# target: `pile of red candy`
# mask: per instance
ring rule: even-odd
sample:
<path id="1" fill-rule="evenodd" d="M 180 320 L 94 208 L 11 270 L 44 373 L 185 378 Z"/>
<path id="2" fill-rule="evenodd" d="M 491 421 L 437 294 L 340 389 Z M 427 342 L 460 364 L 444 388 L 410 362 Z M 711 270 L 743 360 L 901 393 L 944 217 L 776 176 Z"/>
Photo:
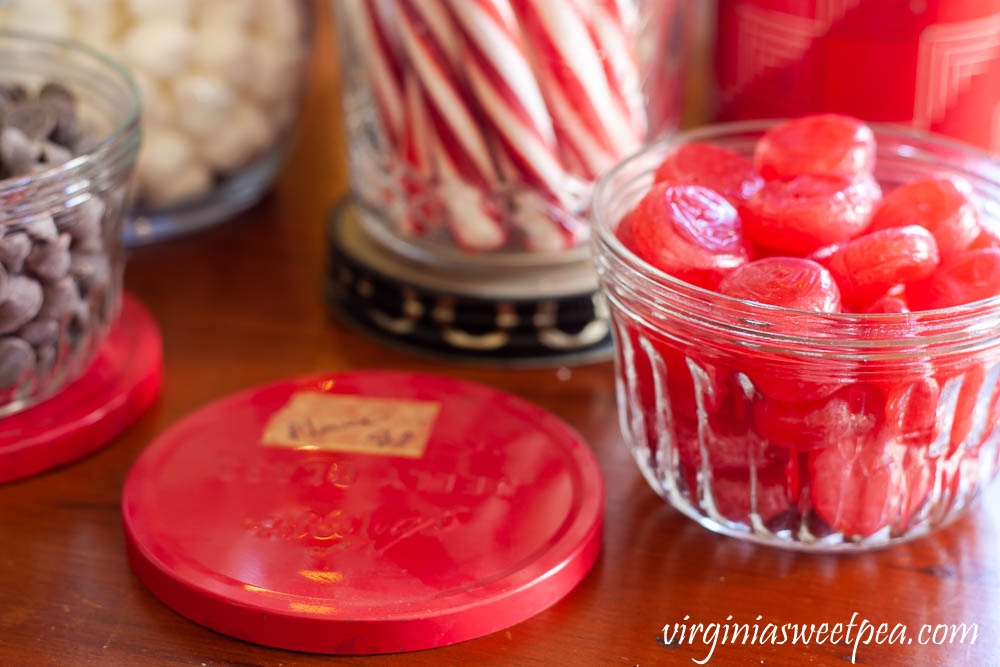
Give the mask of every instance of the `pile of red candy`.
<path id="1" fill-rule="evenodd" d="M 913 180 L 885 194 L 873 177 L 876 147 L 872 129 L 854 118 L 831 114 L 798 118 L 773 127 L 757 143 L 752 160 L 710 143 L 689 143 L 672 150 L 656 172 L 654 185 L 617 227 L 620 241 L 646 263 L 681 280 L 731 297 L 791 309 L 824 313 L 900 313 L 952 307 L 1000 294 L 1000 234 L 992 222 L 980 219 L 968 182 L 948 177 Z M 749 523 L 753 495 L 760 520 L 776 531 L 808 514 L 814 533 L 835 532 L 866 537 L 889 525 L 901 532 L 924 504 L 948 462 L 939 486 L 958 485 L 962 475 L 978 471 L 978 452 L 1000 419 L 1000 390 L 983 387 L 989 373 L 981 362 L 963 367 L 953 416 L 938 409 L 939 397 L 957 371 L 937 369 L 929 358 L 925 374 L 882 381 L 821 383 L 801 382 L 745 367 L 725 370 L 697 358 L 698 353 L 652 331 L 631 327 L 635 368 L 650 447 L 657 441 L 651 363 L 636 340 L 639 333 L 650 339 L 663 361 L 673 430 L 688 497 L 697 503 L 704 499 L 702 451 L 709 457 L 711 493 L 716 513 L 729 521 Z M 981 393 L 991 394 L 984 423 Z"/>

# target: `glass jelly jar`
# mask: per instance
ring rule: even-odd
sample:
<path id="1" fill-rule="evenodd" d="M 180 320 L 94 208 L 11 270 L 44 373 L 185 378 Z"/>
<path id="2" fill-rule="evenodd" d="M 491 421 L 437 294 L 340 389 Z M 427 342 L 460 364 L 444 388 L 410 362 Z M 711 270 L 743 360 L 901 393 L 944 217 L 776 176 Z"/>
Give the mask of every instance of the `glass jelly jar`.
<path id="1" fill-rule="evenodd" d="M 748 156 L 772 120 L 709 126 L 648 147 L 610 172 L 594 192 L 595 256 L 602 290 L 608 300 L 616 339 L 616 380 L 621 428 L 642 473 L 655 491 L 679 510 L 713 531 L 770 545 L 812 551 L 856 550 L 887 545 L 919 536 L 958 517 L 997 473 L 1000 412 L 1000 297 L 942 310 L 888 315 L 818 314 L 750 303 L 698 288 L 653 269 L 627 250 L 614 235 L 618 223 L 652 184 L 654 170 L 673 146 L 692 141 L 710 142 Z M 953 175 L 969 180 L 982 217 L 1000 218 L 1000 162 L 983 153 L 928 134 L 899 127 L 874 125 L 878 150 L 875 176 L 886 190 L 918 177 Z"/>
<path id="2" fill-rule="evenodd" d="M 71 151 L 46 141 L 44 150 L 62 149 L 67 155 L 64 161 L 52 164 L 37 163 L 21 176 L 6 173 L 12 163 L 4 162 L 5 176 L 0 182 L 0 416 L 32 406 L 59 391 L 86 371 L 120 309 L 124 260 L 122 229 L 140 138 L 140 95 L 134 82 L 121 65 L 80 44 L 23 33 L 0 31 L 0 80 L 7 95 L 35 95 L 43 85 L 54 85 L 73 99 L 73 129 L 65 132 L 78 137 Z M 42 142 L 20 133 L 36 152 Z M 39 101 L 35 117 L 46 116 L 46 107 Z"/>
<path id="3" fill-rule="evenodd" d="M 334 0 L 339 36 L 352 187 L 367 211 L 365 226 L 383 242 L 406 256 L 433 262 L 482 266 L 562 263 L 586 258 L 585 244 L 590 234 L 587 213 L 594 180 L 656 132 L 675 128 L 678 119 L 686 3 L 673 0 L 489 0 L 483 3 L 460 0 Z"/>
<path id="4" fill-rule="evenodd" d="M 307 0 L 11 0 L 0 4 L 0 27 L 29 31 L 82 42 L 126 64 L 139 86 L 143 101 L 143 141 L 136 170 L 136 201 L 124 234 L 129 245 L 154 242 L 220 223 L 256 203 L 271 185 L 286 151 L 297 117 L 309 43 L 312 6 Z"/>

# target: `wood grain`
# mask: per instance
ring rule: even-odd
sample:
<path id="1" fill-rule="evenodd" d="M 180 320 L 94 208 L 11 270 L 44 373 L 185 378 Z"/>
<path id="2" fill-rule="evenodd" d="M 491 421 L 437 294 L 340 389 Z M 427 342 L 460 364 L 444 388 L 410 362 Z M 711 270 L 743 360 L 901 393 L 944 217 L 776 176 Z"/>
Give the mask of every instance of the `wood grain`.
<path id="1" fill-rule="evenodd" d="M 883 552 L 845 557 L 799 555 L 761 548 L 712 535 L 659 500 L 640 477 L 619 435 L 609 363 L 571 370 L 500 371 L 431 362 L 388 349 L 341 326 L 330 317 L 320 297 L 324 216 L 346 187 L 335 63 L 327 17 L 321 15 L 316 55 L 300 136 L 275 190 L 253 211 L 203 235 L 133 253 L 126 284 L 155 314 L 165 337 L 166 380 L 162 396 L 152 411 L 109 448 L 74 465 L 0 488 L 0 665 L 299 665 L 341 662 L 430 664 L 686 664 L 708 652 L 702 644 L 667 648 L 657 641 L 662 626 L 690 616 L 691 622 L 754 621 L 781 623 L 846 622 L 854 611 L 873 622 L 907 623 L 914 637 L 922 623 L 977 623 L 979 635 L 974 645 L 860 646 L 858 664 L 996 664 L 1000 649 L 1000 546 L 995 494 L 954 525 L 927 538 Z M 306 373 L 375 367 L 417 369 L 490 384 L 532 400 L 573 424 L 593 446 L 607 478 L 608 494 L 604 550 L 594 569 L 571 595 L 536 617 L 506 631 L 451 647 L 405 655 L 359 659 L 312 656 L 262 648 L 215 634 L 173 613 L 143 588 L 126 563 L 117 499 L 130 464 L 151 439 L 185 414 L 214 399 L 250 385 Z M 850 660 L 851 646 L 718 646 L 711 664 L 841 665 Z"/>

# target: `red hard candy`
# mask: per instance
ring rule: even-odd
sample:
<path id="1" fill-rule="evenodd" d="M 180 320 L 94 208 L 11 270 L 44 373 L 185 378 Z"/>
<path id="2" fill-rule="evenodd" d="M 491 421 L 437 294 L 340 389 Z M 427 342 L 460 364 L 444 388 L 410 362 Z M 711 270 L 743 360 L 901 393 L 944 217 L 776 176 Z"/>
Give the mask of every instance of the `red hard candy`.
<path id="1" fill-rule="evenodd" d="M 788 257 L 773 257 L 753 261 L 738 268 L 724 278 L 719 285 L 719 292 L 735 298 L 792 309 L 831 313 L 840 311 L 841 301 L 839 288 L 828 270 L 812 260 Z"/>
<path id="2" fill-rule="evenodd" d="M 969 247 L 969 250 L 992 249 L 1000 250 L 1000 225 L 992 221 L 987 222 L 985 220 L 981 222 L 979 234 Z"/>
<path id="3" fill-rule="evenodd" d="M 811 452 L 809 458 L 811 500 L 816 513 L 832 528 L 847 535 L 868 536 L 880 530 L 899 514 L 902 505 L 901 490 L 901 473 L 895 449 L 902 447 L 890 439 L 868 437 L 852 439 L 845 439 L 833 446 Z"/>
<path id="4" fill-rule="evenodd" d="M 884 294 L 873 302 L 864 312 L 870 314 L 897 314 L 911 312 L 905 297 L 905 286 L 901 284 L 891 288 Z"/>
<path id="5" fill-rule="evenodd" d="M 798 451 L 805 451 L 830 447 L 846 439 L 859 438 L 875 431 L 884 420 L 883 398 L 880 391 L 871 385 L 857 384 L 841 389 L 827 399 L 792 402 L 762 398 L 755 402 L 753 415 L 755 431 L 767 442 Z"/>
<path id="6" fill-rule="evenodd" d="M 830 270 L 840 287 L 844 303 L 856 309 L 862 309 L 897 284 L 916 281 L 931 275 L 938 266 L 939 260 L 936 242 L 930 232 L 920 226 L 909 226 L 870 232 L 848 243 L 830 258 Z"/>
<path id="7" fill-rule="evenodd" d="M 797 254 L 809 253 L 831 244 L 852 239 L 865 231 L 869 224 L 871 213 L 881 194 L 878 184 L 868 175 L 854 180 L 841 176 L 817 175 L 802 175 L 786 181 L 771 181 L 749 198 L 741 210 L 742 220 L 748 236 L 757 244 Z"/>
<path id="8" fill-rule="evenodd" d="M 893 435 L 902 444 L 910 446 L 923 447 L 929 446 L 936 438 L 938 433 L 937 422 L 937 409 L 940 393 L 940 386 L 934 378 L 926 377 L 914 382 L 896 385 L 888 390 L 886 401 L 886 422 Z"/>
<path id="9" fill-rule="evenodd" d="M 693 142 L 678 147 L 668 154 L 655 173 L 654 181 L 658 183 L 699 185 L 710 189 L 723 196 L 735 206 L 740 205 L 763 185 L 763 179 L 756 173 L 750 160 L 730 150 L 707 143 Z"/>
<path id="10" fill-rule="evenodd" d="M 967 182 L 941 178 L 911 181 L 886 195 L 874 211 L 869 231 L 916 225 L 927 229 L 935 238 L 941 258 L 946 260 L 967 248 L 980 234 L 977 210 L 970 196 L 971 188 Z"/>
<path id="11" fill-rule="evenodd" d="M 943 265 L 929 277 L 907 286 L 907 298 L 913 310 L 927 310 L 952 307 L 995 296 L 1000 294 L 1000 250 L 991 249 L 965 251 Z"/>
<path id="12" fill-rule="evenodd" d="M 782 123 L 769 130 L 757 144 L 754 157 L 754 165 L 765 179 L 788 179 L 805 174 L 820 174 L 849 177 L 871 173 L 875 162 L 875 139 L 871 128 L 857 119 L 837 114 L 823 114 L 793 119 Z"/>
<path id="13" fill-rule="evenodd" d="M 630 217 L 630 232 L 638 255 L 651 265 L 682 280 L 712 290 L 725 274 L 749 260 L 749 253 L 740 218 L 735 208 L 720 195 L 704 187 L 692 185 L 671 185 L 662 183 L 653 186 L 639 203 Z"/>
<path id="14" fill-rule="evenodd" d="M 719 470 L 714 472 L 712 478 L 712 488 L 713 496 L 718 513 L 730 521 L 745 523 L 750 521 L 751 510 L 755 510 L 762 522 L 767 523 L 793 506 L 793 502 L 788 492 L 784 465 L 756 469 L 756 484 L 751 483 L 750 470 Z"/>

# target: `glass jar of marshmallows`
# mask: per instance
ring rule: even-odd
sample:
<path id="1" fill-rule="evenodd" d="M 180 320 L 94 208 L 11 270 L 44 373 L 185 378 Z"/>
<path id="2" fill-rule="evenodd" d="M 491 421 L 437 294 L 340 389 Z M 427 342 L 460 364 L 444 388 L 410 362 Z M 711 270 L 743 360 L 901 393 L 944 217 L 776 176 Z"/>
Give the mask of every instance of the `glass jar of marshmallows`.
<path id="1" fill-rule="evenodd" d="M 41 33 L 79 41 L 106 53 L 129 67 L 143 94 L 143 144 L 137 167 L 137 200 L 132 222 L 126 230 L 127 242 L 142 243 L 174 236 L 222 221 L 256 202 L 270 184 L 281 161 L 297 111 L 308 43 L 310 4 L 299 0 L 36 0 L 13 0 L 0 6 L 0 27 Z"/>

